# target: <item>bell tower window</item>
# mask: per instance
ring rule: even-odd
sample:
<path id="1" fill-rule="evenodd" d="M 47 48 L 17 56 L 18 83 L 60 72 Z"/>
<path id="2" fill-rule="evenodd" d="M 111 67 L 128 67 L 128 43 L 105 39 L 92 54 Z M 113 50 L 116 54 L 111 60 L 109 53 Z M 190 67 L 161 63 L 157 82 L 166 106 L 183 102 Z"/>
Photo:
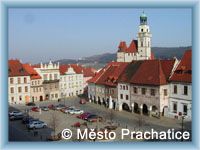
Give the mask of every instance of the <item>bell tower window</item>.
<path id="1" fill-rule="evenodd" d="M 141 47 L 143 47 L 143 41 L 141 41 Z"/>
<path id="2" fill-rule="evenodd" d="M 141 32 L 143 32 L 143 29 L 141 29 Z"/>

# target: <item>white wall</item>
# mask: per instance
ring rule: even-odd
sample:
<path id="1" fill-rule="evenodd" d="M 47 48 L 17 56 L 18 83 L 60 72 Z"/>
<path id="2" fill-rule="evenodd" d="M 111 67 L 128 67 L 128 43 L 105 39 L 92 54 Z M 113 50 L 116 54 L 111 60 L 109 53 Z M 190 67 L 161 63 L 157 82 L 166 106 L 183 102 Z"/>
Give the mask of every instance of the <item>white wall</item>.
<path id="1" fill-rule="evenodd" d="M 8 87 L 9 103 L 12 104 L 25 104 L 25 103 L 30 101 L 30 76 L 19 76 L 17 77 L 8 77 Z M 18 90 L 18 86 L 19 88 L 20 86 L 22 91 L 19 94 Z M 10 84 L 10 78 L 13 78 L 13 84 Z M 14 93 L 11 93 L 11 87 L 15 88 L 14 89 Z M 18 84 L 18 78 L 20 78 L 21 82 L 22 83 Z M 28 87 L 28 91 L 26 93 L 25 91 L 25 87 Z M 24 78 L 28 79 L 27 80 L 26 84 L 25 82 L 24 84 Z M 21 101 L 20 99 L 19 97 L 21 97 Z"/>

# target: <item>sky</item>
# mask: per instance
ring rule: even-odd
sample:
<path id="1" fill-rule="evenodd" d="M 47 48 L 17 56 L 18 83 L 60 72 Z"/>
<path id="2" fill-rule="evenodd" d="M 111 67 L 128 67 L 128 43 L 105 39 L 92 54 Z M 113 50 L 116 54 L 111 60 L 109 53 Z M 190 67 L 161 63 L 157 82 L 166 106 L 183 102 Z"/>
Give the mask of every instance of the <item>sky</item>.
<path id="1" fill-rule="evenodd" d="M 168 47 L 191 46 L 192 42 L 192 13 L 191 9 L 187 8 L 168 9 L 164 8 L 160 9 L 157 8 L 153 9 L 144 9 L 126 8 L 122 9 L 110 8 L 105 9 L 85 8 L 80 9 L 70 8 L 63 9 L 43 8 L 9 8 L 8 15 L 8 39 L 9 59 L 19 59 L 26 63 L 37 63 L 51 60 L 66 59 L 77 59 L 98 54 L 109 53 L 116 53 L 120 41 L 126 41 L 129 46 L 132 39 L 137 39 L 137 35 L 139 26 L 139 18 L 143 11 L 148 17 L 148 25 L 150 26 L 150 30 L 152 34 L 152 47 Z"/>

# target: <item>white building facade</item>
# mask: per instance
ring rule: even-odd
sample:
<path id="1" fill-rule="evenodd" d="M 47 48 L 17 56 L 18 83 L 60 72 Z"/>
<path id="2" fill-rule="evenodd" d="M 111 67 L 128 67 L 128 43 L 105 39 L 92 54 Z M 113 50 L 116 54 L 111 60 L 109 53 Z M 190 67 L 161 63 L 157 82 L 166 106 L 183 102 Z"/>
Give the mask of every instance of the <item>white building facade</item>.
<path id="1" fill-rule="evenodd" d="M 23 66 L 19 60 L 9 60 L 9 67 L 8 74 L 9 72 L 8 82 L 8 92 L 9 104 L 25 104 L 29 102 L 30 100 L 30 77 L 29 75 L 23 67 Z"/>
<path id="2" fill-rule="evenodd" d="M 59 82 L 60 90 L 60 94 L 61 98 L 71 97 L 72 96 L 76 96 L 82 94 L 83 94 L 84 84 L 83 86 L 84 82 L 83 84 L 84 81 L 83 74 L 76 73 L 74 69 L 70 66 L 68 68 L 67 66 L 64 73 L 60 75 L 60 84 Z"/>

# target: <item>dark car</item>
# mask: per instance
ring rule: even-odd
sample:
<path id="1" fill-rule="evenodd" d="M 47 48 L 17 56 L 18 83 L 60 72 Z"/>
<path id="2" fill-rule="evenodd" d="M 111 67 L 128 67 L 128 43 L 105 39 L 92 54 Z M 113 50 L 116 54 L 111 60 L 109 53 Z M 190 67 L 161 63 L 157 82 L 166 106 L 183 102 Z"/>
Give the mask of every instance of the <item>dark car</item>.
<path id="1" fill-rule="evenodd" d="M 12 121 L 17 120 L 22 120 L 24 116 L 25 115 L 20 114 L 18 115 L 12 115 L 8 118 Z"/>
<path id="2" fill-rule="evenodd" d="M 85 120 L 85 119 L 91 115 L 91 114 L 92 113 L 86 112 L 82 114 L 77 116 L 77 118 Z"/>
<path id="3" fill-rule="evenodd" d="M 31 102 L 30 102 L 25 105 L 29 106 L 36 106 L 35 103 Z"/>
<path id="4" fill-rule="evenodd" d="M 46 106 L 41 106 L 41 108 L 40 106 L 41 110 L 45 111 L 49 111 L 49 108 Z"/>
<path id="5" fill-rule="evenodd" d="M 103 118 L 99 116 L 95 115 L 90 115 L 87 119 L 87 121 L 92 122 L 97 122 L 97 121 L 101 122 Z"/>
<path id="6" fill-rule="evenodd" d="M 36 119 L 31 117 L 26 117 L 28 118 L 24 118 L 22 121 L 22 123 L 27 125 L 28 124 L 29 124 L 34 121 L 38 121 L 40 119 Z"/>

